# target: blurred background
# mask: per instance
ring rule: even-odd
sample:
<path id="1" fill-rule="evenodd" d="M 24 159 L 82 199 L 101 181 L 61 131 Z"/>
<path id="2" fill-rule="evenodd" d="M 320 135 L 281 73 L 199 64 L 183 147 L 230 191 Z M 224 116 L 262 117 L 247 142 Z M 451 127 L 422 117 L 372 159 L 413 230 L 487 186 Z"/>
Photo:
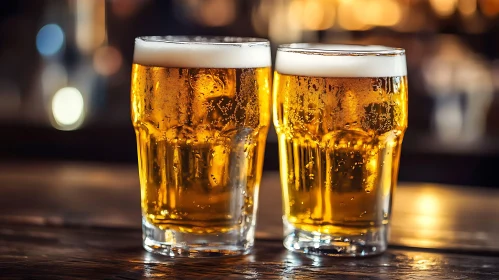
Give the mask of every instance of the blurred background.
<path id="1" fill-rule="evenodd" d="M 499 186 L 499 177 L 495 176 L 499 159 L 499 0 L 164 0 L 160 1 L 144 0 L 10 0 L 1 2 L 0 32 L 0 162 L 76 161 L 136 164 L 135 137 L 130 119 L 129 90 L 134 38 L 143 35 L 219 35 L 264 37 L 271 39 L 274 55 L 277 44 L 295 42 L 316 42 L 378 44 L 405 48 L 407 52 L 409 84 L 409 127 L 404 140 L 399 179 L 403 181 L 433 182 L 466 185 Z M 270 130 L 265 165 L 265 170 L 278 170 L 276 133 Z"/>

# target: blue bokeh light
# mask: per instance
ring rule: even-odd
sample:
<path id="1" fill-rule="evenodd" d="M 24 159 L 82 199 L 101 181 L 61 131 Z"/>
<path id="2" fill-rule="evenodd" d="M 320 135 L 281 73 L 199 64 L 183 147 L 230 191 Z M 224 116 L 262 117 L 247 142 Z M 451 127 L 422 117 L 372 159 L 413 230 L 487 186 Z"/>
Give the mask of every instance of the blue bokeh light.
<path id="1" fill-rule="evenodd" d="M 59 52 L 63 46 L 64 40 L 64 33 L 62 29 L 59 25 L 55 24 L 47 24 L 40 29 L 37 35 L 36 40 L 36 45 L 37 49 L 41 55 L 46 56 L 50 56 L 55 54 Z"/>

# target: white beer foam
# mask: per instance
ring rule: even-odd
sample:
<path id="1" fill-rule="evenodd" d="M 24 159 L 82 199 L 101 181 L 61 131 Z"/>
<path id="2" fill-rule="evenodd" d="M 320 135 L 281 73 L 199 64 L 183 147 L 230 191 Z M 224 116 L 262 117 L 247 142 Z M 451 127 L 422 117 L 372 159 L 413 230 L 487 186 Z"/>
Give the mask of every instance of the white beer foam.
<path id="1" fill-rule="evenodd" d="M 255 42 L 229 42 L 227 43 L 199 41 L 195 42 L 173 38 L 172 41 L 167 38 L 159 39 L 157 41 L 138 38 L 135 41 L 134 58 L 134 63 L 150 66 L 175 67 L 188 68 L 250 68 L 267 67 L 271 66 L 270 44 L 266 44 L 261 41 Z"/>
<path id="2" fill-rule="evenodd" d="M 281 74 L 303 76 L 326 77 L 382 77 L 407 76 L 405 53 L 397 49 L 381 46 L 367 46 L 345 45 L 321 44 L 291 44 L 289 48 L 282 49 L 277 51 L 275 70 Z"/>

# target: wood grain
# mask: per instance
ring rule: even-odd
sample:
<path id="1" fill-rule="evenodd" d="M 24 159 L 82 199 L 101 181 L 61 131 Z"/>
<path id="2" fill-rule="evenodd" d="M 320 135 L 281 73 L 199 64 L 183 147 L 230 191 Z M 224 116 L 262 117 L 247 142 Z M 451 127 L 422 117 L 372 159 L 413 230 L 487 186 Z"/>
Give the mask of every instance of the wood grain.
<path id="1" fill-rule="evenodd" d="M 236 258 L 200 259 L 170 259 L 145 252 L 141 247 L 139 191 L 136 169 L 132 166 L 100 165 L 71 163 L 45 164 L 0 165 L 0 279 L 7 279 L 499 279 L 499 245 L 494 237 L 499 236 L 498 208 L 499 190 L 488 188 L 469 188 L 428 184 L 401 184 L 395 196 L 390 249 L 382 256 L 359 259 L 316 257 L 287 252 L 282 246 L 281 205 L 279 180 L 276 173 L 266 174 L 261 186 L 257 241 L 254 251 L 248 256 Z"/>
<path id="2" fill-rule="evenodd" d="M 0 269 L 3 279 L 153 279 L 499 279 L 499 258 L 495 257 L 474 256 L 425 252 L 413 250 L 391 249 L 381 256 L 361 259 L 309 257 L 286 251 L 277 241 L 258 240 L 253 253 L 245 257 L 192 260 L 193 259 L 172 259 L 147 253 L 140 247 L 141 235 L 140 230 L 130 229 L 82 229 L 42 226 L 31 226 L 9 225 L 0 229 Z"/>

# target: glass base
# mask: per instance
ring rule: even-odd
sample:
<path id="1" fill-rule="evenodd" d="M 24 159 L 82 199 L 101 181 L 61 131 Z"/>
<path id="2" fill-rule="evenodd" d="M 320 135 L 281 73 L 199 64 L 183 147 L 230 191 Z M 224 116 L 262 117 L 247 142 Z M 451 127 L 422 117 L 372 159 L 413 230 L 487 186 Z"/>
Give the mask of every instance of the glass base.
<path id="1" fill-rule="evenodd" d="M 309 232 L 298 229 L 294 227 L 285 221 L 285 238 L 283 243 L 286 248 L 291 251 L 314 255 L 338 256 L 343 257 L 348 257 L 369 256 L 378 255 L 384 252 L 387 248 L 387 243 L 388 225 L 384 225 L 380 227 L 370 228 L 366 233 L 358 235 L 345 235 L 323 234 L 316 232 Z"/>
<path id="2" fill-rule="evenodd" d="M 254 225 L 246 230 L 235 230 L 223 233 L 209 234 L 200 234 L 180 232 L 168 229 L 164 230 L 157 227 L 143 219 L 142 223 L 143 235 L 143 246 L 146 251 L 171 257 L 201 258 L 206 257 L 238 256 L 248 254 L 252 249 L 254 242 Z"/>

